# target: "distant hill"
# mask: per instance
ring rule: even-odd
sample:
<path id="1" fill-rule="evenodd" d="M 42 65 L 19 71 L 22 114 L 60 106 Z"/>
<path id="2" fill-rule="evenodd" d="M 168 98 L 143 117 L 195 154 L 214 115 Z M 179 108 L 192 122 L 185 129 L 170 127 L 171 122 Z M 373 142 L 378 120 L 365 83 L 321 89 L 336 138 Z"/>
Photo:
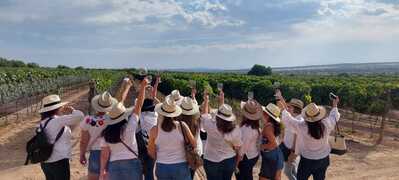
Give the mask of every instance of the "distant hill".
<path id="1" fill-rule="evenodd" d="M 345 73 L 350 74 L 399 74 L 399 62 L 385 62 L 381 63 L 344 63 L 340 64 L 320 65 L 303 66 L 287 67 L 273 67 L 273 73 L 286 74 L 341 74 Z M 185 72 L 195 72 L 214 73 L 218 73 L 222 72 L 227 73 L 234 73 L 245 74 L 250 70 L 248 69 L 226 70 L 221 69 L 201 68 L 193 68 L 189 69 L 169 69 L 170 71 Z"/>

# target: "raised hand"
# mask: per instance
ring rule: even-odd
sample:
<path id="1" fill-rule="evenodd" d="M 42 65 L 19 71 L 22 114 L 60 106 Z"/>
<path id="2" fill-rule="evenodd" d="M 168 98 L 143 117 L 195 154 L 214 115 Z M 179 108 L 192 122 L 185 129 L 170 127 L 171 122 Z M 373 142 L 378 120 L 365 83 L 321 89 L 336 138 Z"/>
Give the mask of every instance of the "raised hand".
<path id="1" fill-rule="evenodd" d="M 337 107 L 340 100 L 341 99 L 337 96 L 336 98 L 332 100 L 332 107 Z"/>

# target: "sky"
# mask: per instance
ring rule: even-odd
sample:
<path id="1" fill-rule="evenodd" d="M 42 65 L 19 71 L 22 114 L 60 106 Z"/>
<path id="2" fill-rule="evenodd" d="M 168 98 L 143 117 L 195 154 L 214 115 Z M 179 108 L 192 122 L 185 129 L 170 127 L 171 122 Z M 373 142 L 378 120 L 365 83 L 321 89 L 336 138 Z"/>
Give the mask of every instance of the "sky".
<path id="1" fill-rule="evenodd" d="M 54 66 L 59 65 L 111 68 L 147 67 L 155 69 L 176 68 L 195 68 L 236 69 L 247 68 L 256 63 L 274 67 L 281 67 L 324 64 L 399 61 L 399 0 L 0 0 L 0 57 L 23 60 L 29 62 L 35 62 L 45 66 Z"/>

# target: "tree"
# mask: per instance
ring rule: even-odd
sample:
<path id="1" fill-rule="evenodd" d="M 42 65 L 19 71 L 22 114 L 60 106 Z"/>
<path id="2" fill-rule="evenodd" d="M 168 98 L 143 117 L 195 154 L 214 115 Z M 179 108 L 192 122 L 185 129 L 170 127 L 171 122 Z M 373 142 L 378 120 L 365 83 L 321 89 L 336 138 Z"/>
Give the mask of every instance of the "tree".
<path id="1" fill-rule="evenodd" d="M 78 70 L 84 70 L 84 67 L 83 66 L 79 66 L 74 69 Z"/>
<path id="2" fill-rule="evenodd" d="M 63 65 L 58 65 L 57 68 L 60 69 L 70 69 L 70 67 Z"/>
<path id="3" fill-rule="evenodd" d="M 272 70 L 271 67 L 266 67 L 262 65 L 256 64 L 255 64 L 248 73 L 248 75 L 263 76 L 270 75 L 272 74 Z"/>
<path id="4" fill-rule="evenodd" d="M 36 63 L 29 63 L 28 62 L 27 67 L 32 68 L 39 68 L 40 66 Z"/>

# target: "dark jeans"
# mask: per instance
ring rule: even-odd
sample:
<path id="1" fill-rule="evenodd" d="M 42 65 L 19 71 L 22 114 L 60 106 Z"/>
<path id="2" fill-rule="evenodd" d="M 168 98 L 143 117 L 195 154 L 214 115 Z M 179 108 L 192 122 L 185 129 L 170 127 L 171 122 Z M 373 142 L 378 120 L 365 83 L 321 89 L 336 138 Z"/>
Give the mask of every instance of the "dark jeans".
<path id="1" fill-rule="evenodd" d="M 329 156 L 326 157 L 322 159 L 316 160 L 307 159 L 301 156 L 301 158 L 299 164 L 297 178 L 299 180 L 308 180 L 310 176 L 313 176 L 313 179 L 316 180 L 324 180 L 328 166 L 329 166 L 330 162 Z"/>
<path id="2" fill-rule="evenodd" d="M 259 158 L 259 156 L 256 157 L 252 159 L 248 159 L 246 155 L 244 155 L 242 162 L 241 160 L 238 166 L 239 170 L 239 173 L 236 173 L 236 179 L 239 180 L 252 180 L 253 178 L 253 168 L 257 162 Z"/>
<path id="3" fill-rule="evenodd" d="M 233 174 L 235 170 L 236 158 L 237 157 L 231 157 L 233 158 L 226 159 L 220 162 L 212 162 L 208 160 L 205 159 L 204 162 L 204 167 L 206 175 L 208 180 L 231 180 Z"/>
<path id="4" fill-rule="evenodd" d="M 41 163 L 41 167 L 45 175 L 46 179 L 47 180 L 70 180 L 70 170 L 69 159 L 63 159 L 58 161 L 50 163 Z"/>
<path id="5" fill-rule="evenodd" d="M 147 154 L 144 154 L 143 157 L 145 168 L 144 166 L 145 178 L 143 179 L 148 180 L 154 180 L 153 171 L 155 163 L 153 159 Z"/>

